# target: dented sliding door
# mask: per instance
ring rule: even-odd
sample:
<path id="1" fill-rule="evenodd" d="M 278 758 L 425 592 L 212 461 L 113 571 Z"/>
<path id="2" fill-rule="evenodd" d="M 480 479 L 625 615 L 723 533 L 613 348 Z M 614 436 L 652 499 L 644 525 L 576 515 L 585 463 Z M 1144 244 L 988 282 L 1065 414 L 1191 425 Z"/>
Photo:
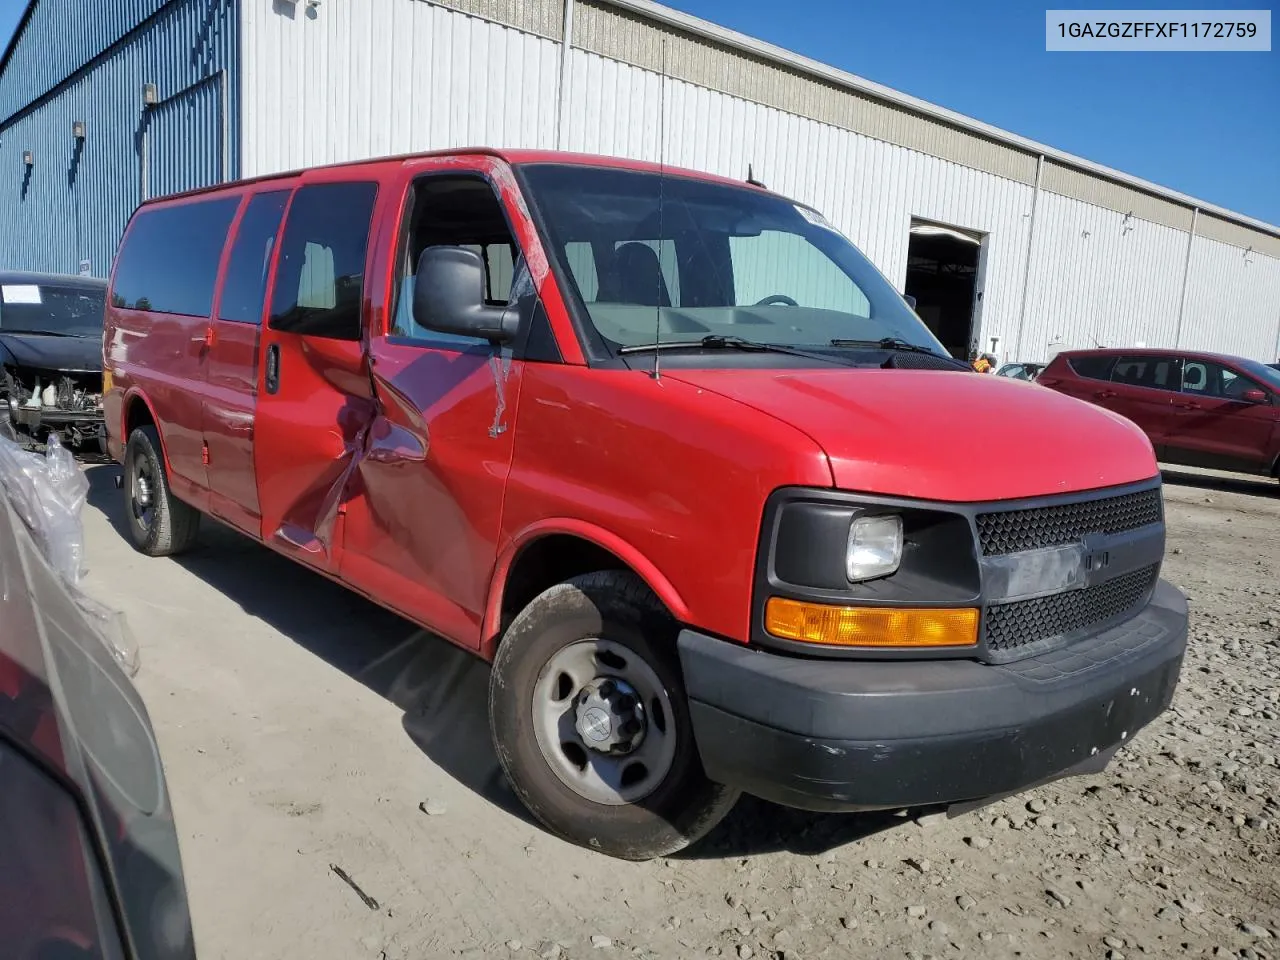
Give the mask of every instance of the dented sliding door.
<path id="1" fill-rule="evenodd" d="M 292 195 L 276 260 L 267 324 L 263 331 L 253 445 L 263 541 L 323 570 L 336 571 L 341 545 L 336 531 L 343 504 L 375 408 L 362 339 L 365 282 L 370 256 L 369 236 L 379 185 L 365 181 L 305 182 Z"/>

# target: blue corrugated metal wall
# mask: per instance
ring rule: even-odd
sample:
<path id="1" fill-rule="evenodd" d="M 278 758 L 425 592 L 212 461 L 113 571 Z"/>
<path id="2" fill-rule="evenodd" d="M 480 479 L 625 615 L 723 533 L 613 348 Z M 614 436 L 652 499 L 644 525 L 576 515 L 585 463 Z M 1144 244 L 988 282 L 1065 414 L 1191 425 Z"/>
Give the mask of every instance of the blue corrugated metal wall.
<path id="1" fill-rule="evenodd" d="M 133 22 L 115 21 L 116 41 L 52 89 L 37 90 L 11 74 L 21 64 L 61 56 L 58 47 L 75 29 L 85 29 L 83 11 L 104 6 L 68 0 L 41 0 L 23 33 L 0 80 L 0 96 L 21 87 L 28 102 L 0 126 L 0 268 L 75 273 L 86 260 L 93 276 L 107 276 L 123 227 L 142 197 L 144 174 L 150 197 L 238 176 L 239 17 L 237 0 L 112 0 L 132 10 Z M 160 104 L 144 111 L 141 95 L 144 83 L 156 83 Z M 72 137 L 72 123 L 85 121 L 87 138 L 79 145 Z M 34 163 L 28 168 L 23 162 L 24 151 L 33 151 Z M 109 37 L 113 34 L 102 26 L 94 36 Z"/>
<path id="2" fill-rule="evenodd" d="M 220 72 L 175 95 L 149 112 L 147 124 L 149 172 L 148 195 L 159 196 L 181 192 L 227 179 L 223 172 L 224 160 L 220 146 L 223 103 L 223 84 L 227 82 L 227 73 Z"/>
<path id="3" fill-rule="evenodd" d="M 111 0 L 96 3 L 71 0 L 37 0 L 15 41 L 11 54 L 0 75 L 0 120 L 10 117 L 52 89 L 162 7 L 168 0 Z"/>

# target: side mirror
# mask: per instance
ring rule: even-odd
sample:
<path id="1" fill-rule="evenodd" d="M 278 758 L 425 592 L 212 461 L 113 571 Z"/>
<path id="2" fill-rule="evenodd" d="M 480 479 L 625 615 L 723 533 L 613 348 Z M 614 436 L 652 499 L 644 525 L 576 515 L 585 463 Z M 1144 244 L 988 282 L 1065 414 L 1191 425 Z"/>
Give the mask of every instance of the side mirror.
<path id="1" fill-rule="evenodd" d="M 1251 388 L 1244 391 L 1241 395 L 1241 399 L 1246 402 L 1254 404 L 1265 404 L 1269 402 L 1268 394 L 1264 390 L 1256 388 Z"/>
<path id="2" fill-rule="evenodd" d="M 433 246 L 424 250 L 419 259 L 415 276 L 413 309 L 415 321 L 419 326 L 440 332 L 486 339 L 495 344 L 509 342 L 516 336 L 519 314 L 506 306 L 492 306 L 485 302 L 485 269 L 482 259 L 476 252 L 455 246 Z"/>
<path id="3" fill-rule="evenodd" d="M 904 299 L 910 308 L 915 312 L 917 304 L 917 299 L 912 295 L 904 295 Z"/>

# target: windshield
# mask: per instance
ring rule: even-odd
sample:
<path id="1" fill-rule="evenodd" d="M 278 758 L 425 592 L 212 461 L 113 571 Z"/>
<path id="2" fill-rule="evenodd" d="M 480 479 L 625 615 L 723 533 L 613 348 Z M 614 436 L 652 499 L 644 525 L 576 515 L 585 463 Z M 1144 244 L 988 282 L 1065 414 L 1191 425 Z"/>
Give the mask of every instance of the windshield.
<path id="1" fill-rule="evenodd" d="M 105 289 L 74 285 L 59 285 L 55 283 L 0 284 L 0 332 L 24 332 L 83 337 L 98 337 L 102 336 L 105 301 Z"/>
<path id="2" fill-rule="evenodd" d="M 1241 362 L 1241 366 L 1244 371 L 1268 386 L 1274 391 L 1280 394 L 1280 369 L 1258 362 L 1245 360 Z"/>
<path id="3" fill-rule="evenodd" d="M 664 342 L 696 343 L 706 336 L 745 338 L 762 343 L 827 348 L 837 339 L 873 343 L 889 337 L 944 355 L 946 351 L 880 272 L 816 212 L 760 190 L 653 173 L 574 165 L 536 164 L 522 168 L 532 198 L 541 215 L 550 250 L 591 322 L 611 349 Z"/>

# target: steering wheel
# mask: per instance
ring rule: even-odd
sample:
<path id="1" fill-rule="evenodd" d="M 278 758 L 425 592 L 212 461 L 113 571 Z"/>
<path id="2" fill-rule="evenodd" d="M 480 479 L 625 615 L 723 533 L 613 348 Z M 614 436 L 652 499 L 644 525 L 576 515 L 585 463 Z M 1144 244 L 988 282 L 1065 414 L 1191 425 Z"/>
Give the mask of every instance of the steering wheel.
<path id="1" fill-rule="evenodd" d="M 789 296 L 781 294 L 775 294 L 766 297 L 756 303 L 755 306 L 778 305 L 798 306 L 798 302 Z"/>

